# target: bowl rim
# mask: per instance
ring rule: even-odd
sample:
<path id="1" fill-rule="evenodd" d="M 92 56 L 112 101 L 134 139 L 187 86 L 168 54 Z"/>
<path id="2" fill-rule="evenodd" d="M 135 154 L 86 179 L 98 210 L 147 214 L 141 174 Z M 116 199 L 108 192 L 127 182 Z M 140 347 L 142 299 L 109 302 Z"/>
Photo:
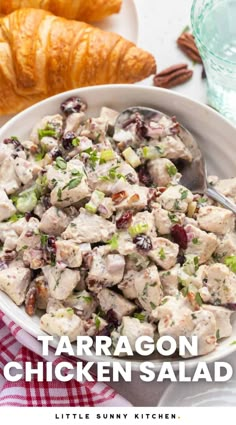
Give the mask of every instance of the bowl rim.
<path id="1" fill-rule="evenodd" d="M 75 95 L 79 90 L 79 94 L 82 96 L 85 91 L 86 93 L 95 91 L 98 92 L 109 89 L 113 91 L 114 90 L 120 93 L 120 90 L 127 90 L 135 92 L 136 91 L 159 93 L 169 96 L 171 98 L 179 98 L 185 101 L 191 105 L 196 105 L 208 113 L 212 115 L 223 123 L 228 125 L 231 129 L 236 130 L 235 126 L 225 117 L 224 117 L 217 111 L 213 108 L 189 97 L 174 91 L 163 88 L 134 84 L 108 84 L 104 85 L 97 85 L 79 88 L 77 88 L 59 93 L 42 100 L 30 106 L 9 119 L 0 129 L 0 136 L 1 138 L 1 133 L 21 118 L 31 111 L 35 111 L 39 107 L 52 101 L 59 100 L 67 95 L 69 97 Z"/>
<path id="2" fill-rule="evenodd" d="M 83 97 L 83 94 L 85 94 L 96 92 L 98 93 L 107 90 L 115 91 L 120 97 L 121 91 L 142 92 L 147 94 L 147 101 L 148 99 L 148 93 L 159 93 L 172 99 L 182 99 L 188 105 L 196 106 L 215 118 L 227 127 L 236 133 L 236 129 L 226 118 L 222 116 L 215 110 L 210 107 L 179 93 L 161 88 L 128 84 L 113 84 L 109 85 L 103 85 L 78 88 L 60 93 L 38 102 L 17 114 L 4 124 L 0 129 L 0 140 L 3 133 L 7 131 L 16 123 L 23 119 L 28 113 L 36 111 L 40 107 L 54 101 L 60 103 L 60 101 L 66 97 L 77 95 Z M 170 360 L 173 370 L 177 371 L 179 368 L 179 362 L 185 363 L 186 369 L 194 368 L 201 358 L 205 363 L 210 363 L 226 357 L 231 354 L 236 350 L 236 345 L 229 345 L 226 354 L 216 350 L 205 356 L 201 356 L 187 359 Z M 120 358 L 104 356 L 80 356 L 79 358 L 84 361 L 92 361 L 96 363 L 103 361 L 110 361 L 112 363 L 117 361 L 124 366 L 127 361 L 131 363 L 131 367 L 133 371 L 140 371 L 140 364 L 147 360 L 152 362 L 154 366 L 154 371 L 159 371 L 164 361 L 168 361 L 168 359 L 161 361 L 158 359 L 149 359 L 145 357 L 141 360 L 124 359 Z M 31 335 L 37 339 L 37 335 L 48 335 L 42 331 L 40 333 L 30 332 L 24 328 L 24 322 L 20 317 L 14 317 L 13 321 Z M 5 302 L 0 299 L 0 308 L 8 317 L 9 313 L 9 309 L 5 303 Z M 56 338 L 53 343 L 49 345 L 54 349 L 56 346 Z M 203 358 L 210 355 L 210 358 Z"/>

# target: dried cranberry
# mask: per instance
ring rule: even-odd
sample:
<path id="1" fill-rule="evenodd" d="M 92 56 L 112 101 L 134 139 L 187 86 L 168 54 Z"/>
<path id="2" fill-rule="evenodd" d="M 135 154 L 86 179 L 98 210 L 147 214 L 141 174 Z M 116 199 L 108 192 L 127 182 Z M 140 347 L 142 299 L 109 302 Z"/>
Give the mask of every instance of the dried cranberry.
<path id="1" fill-rule="evenodd" d="M 83 255 L 83 265 L 85 269 L 85 270 L 89 270 L 91 268 L 93 261 L 93 256 L 92 252 L 88 252 Z"/>
<path id="2" fill-rule="evenodd" d="M 59 149 L 53 149 L 51 152 L 51 156 L 54 161 L 57 157 L 62 157 L 62 151 Z"/>
<path id="3" fill-rule="evenodd" d="M 111 310 L 108 310 L 105 317 L 107 321 L 110 324 L 108 325 L 112 325 L 115 329 L 116 328 L 119 326 L 119 321 L 116 314 L 113 309 L 109 309 Z"/>
<path id="4" fill-rule="evenodd" d="M 135 124 L 136 126 L 136 133 L 139 138 L 144 139 L 142 138 L 147 138 L 148 132 L 148 128 L 145 122 L 142 118 L 140 114 L 136 112 L 135 114 L 134 114 L 127 120 L 123 123 L 123 128 L 125 129 L 129 127 L 130 125 Z"/>
<path id="5" fill-rule="evenodd" d="M 126 181 L 131 184 L 135 184 L 136 182 L 136 178 L 134 174 L 130 173 L 129 173 L 125 175 Z"/>
<path id="6" fill-rule="evenodd" d="M 32 214 L 30 212 L 26 212 L 28 213 L 25 213 L 25 218 L 28 223 L 31 217 L 32 219 Z"/>
<path id="7" fill-rule="evenodd" d="M 177 224 L 173 226 L 171 230 L 171 234 L 173 241 L 179 245 L 183 250 L 187 249 L 188 240 L 187 238 L 187 234 L 184 228 L 181 226 Z"/>
<path id="8" fill-rule="evenodd" d="M 185 256 L 183 254 L 179 254 L 177 257 L 177 263 L 180 264 L 181 267 L 185 262 Z"/>
<path id="9" fill-rule="evenodd" d="M 151 186 L 153 182 L 147 167 L 146 165 L 141 165 L 138 169 L 138 175 L 140 183 L 144 184 L 146 186 Z"/>
<path id="10" fill-rule="evenodd" d="M 129 226 L 132 220 L 132 212 L 128 211 L 126 211 L 126 212 L 122 214 L 120 218 L 116 220 L 116 225 L 117 229 L 127 229 Z"/>
<path id="11" fill-rule="evenodd" d="M 49 209 L 52 205 L 50 200 L 50 196 L 43 196 L 41 199 L 42 203 L 45 208 L 45 209 Z"/>
<path id="12" fill-rule="evenodd" d="M 236 303 L 228 303 L 224 305 L 224 307 L 230 310 L 235 311 L 236 311 Z"/>
<path id="13" fill-rule="evenodd" d="M 136 133 L 139 138 L 143 139 L 147 138 L 148 134 L 148 128 L 145 122 L 138 113 L 137 115 L 136 113 Z"/>
<path id="14" fill-rule="evenodd" d="M 56 238 L 53 236 L 49 236 L 45 245 L 43 248 L 44 255 L 44 259 L 52 264 L 56 263 L 55 262 L 56 254 Z"/>
<path id="15" fill-rule="evenodd" d="M 3 141 L 4 144 L 13 144 L 13 145 L 15 149 L 15 151 L 22 151 L 23 149 L 23 147 L 17 137 L 13 136 L 15 137 L 8 138 Z"/>
<path id="16" fill-rule="evenodd" d="M 29 212 L 25 213 L 25 218 L 28 223 L 30 219 L 33 218 L 38 218 L 38 216 L 32 212 L 30 212 L 32 213 Z"/>
<path id="17" fill-rule="evenodd" d="M 149 203 L 154 200 L 155 200 L 155 199 L 157 196 L 157 190 L 153 188 L 150 188 L 147 196 L 148 200 L 148 204 Z"/>
<path id="18" fill-rule="evenodd" d="M 62 144 L 64 148 L 64 149 L 68 150 L 73 148 L 72 142 L 76 137 L 75 133 L 73 132 L 68 132 L 64 134 L 62 138 Z"/>
<path id="19" fill-rule="evenodd" d="M 133 240 L 133 241 L 136 245 L 136 248 L 141 251 L 146 252 L 151 251 L 153 247 L 152 242 L 149 236 L 148 236 L 144 234 L 138 234 Z"/>
<path id="20" fill-rule="evenodd" d="M 61 109 L 63 113 L 67 116 L 73 113 L 76 113 L 85 111 L 87 109 L 87 105 L 85 101 L 84 101 L 80 98 L 76 96 L 73 96 L 64 101 L 61 105 Z"/>

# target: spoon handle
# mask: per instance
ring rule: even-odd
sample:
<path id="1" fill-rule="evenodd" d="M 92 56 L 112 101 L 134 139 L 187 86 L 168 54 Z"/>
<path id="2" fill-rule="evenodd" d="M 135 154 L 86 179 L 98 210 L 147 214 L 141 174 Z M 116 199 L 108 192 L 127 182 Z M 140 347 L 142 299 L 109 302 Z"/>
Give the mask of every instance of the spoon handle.
<path id="1" fill-rule="evenodd" d="M 235 214 L 236 214 L 236 204 L 232 202 L 227 198 L 223 195 L 218 192 L 217 190 L 212 187 L 207 187 L 205 194 L 216 201 L 226 208 L 230 210 Z"/>

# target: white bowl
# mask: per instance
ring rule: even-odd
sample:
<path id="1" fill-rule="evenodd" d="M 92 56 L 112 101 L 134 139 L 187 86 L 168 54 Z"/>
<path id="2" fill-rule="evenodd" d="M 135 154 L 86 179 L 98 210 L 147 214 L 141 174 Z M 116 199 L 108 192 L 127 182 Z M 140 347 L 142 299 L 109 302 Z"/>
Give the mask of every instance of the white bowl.
<path id="1" fill-rule="evenodd" d="M 111 85 L 109 86 L 99 86 L 79 89 L 60 94 L 43 101 L 22 112 L 13 118 L 0 129 L 0 141 L 9 136 L 17 136 L 21 139 L 27 138 L 32 127 L 42 117 L 49 114 L 54 114 L 60 111 L 60 105 L 62 101 L 73 95 L 79 95 L 88 102 L 88 114 L 95 117 L 103 105 L 122 111 L 125 107 L 141 105 L 156 108 L 170 115 L 176 115 L 177 119 L 192 132 L 198 141 L 206 158 L 209 172 L 224 177 L 231 177 L 235 175 L 235 152 L 236 129 L 216 112 L 212 109 L 176 93 L 163 89 L 130 85 Z M 16 306 L 4 293 L 0 292 L 0 309 L 16 323 L 30 334 L 36 337 L 44 334 L 39 327 L 39 321 L 38 317 L 30 318 L 23 309 Z M 236 318 L 234 314 L 232 337 L 222 340 L 215 351 L 205 356 L 201 356 L 201 361 L 211 362 L 227 356 L 236 349 L 236 345 L 230 345 L 231 341 L 236 340 Z M 133 356 L 132 361 L 132 370 L 139 370 L 139 364 L 147 359 L 139 356 Z M 155 364 L 156 371 L 160 369 L 163 359 L 153 356 L 149 359 Z M 199 361 L 199 357 L 185 360 L 187 367 L 194 367 Z M 108 361 L 107 357 L 99 357 L 95 356 L 88 358 L 84 357 L 85 360 L 96 361 Z M 178 369 L 178 361 L 173 358 L 173 368 Z M 120 363 L 124 363 L 125 359 L 120 359 Z M 118 359 L 110 359 L 111 362 Z"/>

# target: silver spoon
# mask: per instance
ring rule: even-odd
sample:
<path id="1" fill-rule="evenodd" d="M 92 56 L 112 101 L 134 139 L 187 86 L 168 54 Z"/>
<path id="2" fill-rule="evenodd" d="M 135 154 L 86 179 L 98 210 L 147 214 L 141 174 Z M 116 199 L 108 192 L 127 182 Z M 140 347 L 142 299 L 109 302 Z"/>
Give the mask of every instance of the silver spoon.
<path id="1" fill-rule="evenodd" d="M 192 163 L 185 161 L 181 171 L 182 176 L 180 183 L 185 186 L 194 193 L 201 194 L 205 194 L 222 205 L 236 214 L 236 205 L 221 194 L 207 182 L 207 170 L 205 160 L 199 147 L 196 141 L 192 135 L 184 126 L 180 125 L 180 131 L 179 136 L 184 144 L 192 154 L 193 159 Z M 120 113 L 115 124 L 115 130 L 123 129 L 130 120 L 138 113 L 144 121 L 148 122 L 152 121 L 157 122 L 163 117 L 171 119 L 169 116 L 157 110 L 150 108 L 137 106 L 128 108 Z"/>

